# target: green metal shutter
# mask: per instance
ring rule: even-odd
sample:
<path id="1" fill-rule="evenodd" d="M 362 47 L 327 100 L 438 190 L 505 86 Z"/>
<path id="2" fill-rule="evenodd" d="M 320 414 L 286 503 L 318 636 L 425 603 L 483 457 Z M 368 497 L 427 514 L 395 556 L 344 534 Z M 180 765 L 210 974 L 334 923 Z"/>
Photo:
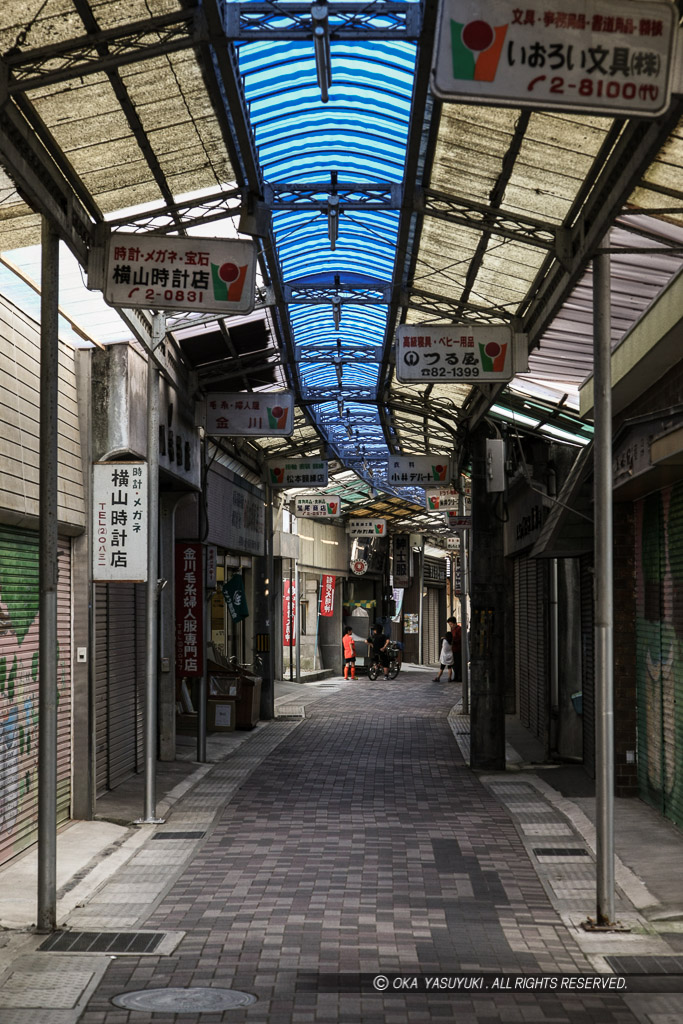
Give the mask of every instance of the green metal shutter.
<path id="1" fill-rule="evenodd" d="M 39 596 L 39 536 L 32 531 L 1 525 L 0 530 L 0 863 L 7 860 L 35 842 L 37 838 L 37 775 L 39 716 L 39 637 L 38 618 Z M 62 823 L 69 818 L 71 790 L 71 586 L 70 541 L 60 538 L 58 557 L 58 661 L 57 684 L 58 710 L 57 747 L 57 822 Z"/>
<path id="2" fill-rule="evenodd" d="M 514 569 L 515 611 L 515 669 L 520 721 L 539 739 L 547 742 L 548 712 L 548 664 L 546 611 L 548 604 L 547 569 L 542 560 L 521 557 L 515 560 Z"/>

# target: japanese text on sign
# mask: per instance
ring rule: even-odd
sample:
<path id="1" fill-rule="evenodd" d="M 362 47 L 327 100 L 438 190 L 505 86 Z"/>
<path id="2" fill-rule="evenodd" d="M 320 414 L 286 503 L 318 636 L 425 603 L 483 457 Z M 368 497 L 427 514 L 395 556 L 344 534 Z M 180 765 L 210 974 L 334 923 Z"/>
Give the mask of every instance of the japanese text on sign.
<path id="1" fill-rule="evenodd" d="M 294 396 L 290 391 L 250 393 L 246 392 L 209 394 L 206 400 L 206 431 L 210 436 L 288 436 L 292 433 L 294 424 Z"/>
<path id="2" fill-rule="evenodd" d="M 147 577 L 147 541 L 148 511 L 147 468 L 146 463 L 98 463 L 93 466 L 93 534 L 93 576 L 94 580 L 125 581 L 145 581 Z"/>
<path id="3" fill-rule="evenodd" d="M 204 610 L 202 544 L 189 542 L 178 542 L 176 546 L 175 558 L 176 598 L 175 616 L 176 632 L 176 676 L 202 676 L 204 668 Z"/>
<path id="4" fill-rule="evenodd" d="M 295 500 L 295 515 L 299 517 L 310 518 L 336 518 L 340 515 L 341 509 L 341 501 L 338 495 L 310 495 L 308 496 L 297 496 Z"/>
<path id="5" fill-rule="evenodd" d="M 459 492 L 455 489 L 446 489 L 448 490 L 429 491 L 426 495 L 426 509 L 433 511 L 444 511 L 452 509 L 457 510 L 460 504 L 460 497 Z"/>
<path id="6" fill-rule="evenodd" d="M 332 575 L 323 574 L 321 578 L 320 611 L 320 615 L 324 617 L 332 617 L 334 610 L 334 600 L 336 581 L 336 577 Z"/>
<path id="7" fill-rule="evenodd" d="M 267 465 L 267 472 L 268 482 L 274 487 L 288 487 L 311 486 L 326 487 L 328 482 L 328 465 L 326 461 L 302 459 L 292 459 L 288 460 L 269 461 Z"/>
<path id="8" fill-rule="evenodd" d="M 377 519 L 369 518 L 367 519 L 357 519 L 349 520 L 347 527 L 347 533 L 351 536 L 387 536 L 386 519 Z"/>
<path id="9" fill-rule="evenodd" d="M 166 235 L 113 233 L 108 243 L 105 265 L 104 298 L 109 305 L 141 307 L 156 309 L 188 309 L 203 312 L 251 312 L 255 299 L 255 248 L 252 240 L 235 240 L 170 237 Z"/>
<path id="10" fill-rule="evenodd" d="M 282 608 L 283 616 L 282 625 L 283 647 L 294 647 L 296 643 L 295 629 L 294 626 L 296 610 L 296 583 L 286 579 L 283 584 L 283 597 Z"/>
<path id="11" fill-rule="evenodd" d="M 397 456 L 389 459 L 388 466 L 388 481 L 390 485 L 399 486 L 441 487 L 447 485 L 450 480 L 450 459 L 445 456 L 435 458 L 428 456 Z"/>
<path id="12" fill-rule="evenodd" d="M 457 99 L 516 106 L 555 107 L 629 116 L 658 116 L 669 106 L 674 7 L 671 3 L 610 0 L 585 0 L 580 4 L 551 0 L 536 0 L 529 6 L 512 6 L 505 0 L 478 0 L 476 6 L 469 0 L 442 0 L 433 85 L 434 92 L 443 99 Z"/>
<path id="13" fill-rule="evenodd" d="M 504 325 L 484 326 L 402 325 L 397 329 L 396 376 L 400 382 L 447 380 L 467 382 L 511 380 L 514 374 L 511 329 Z"/>

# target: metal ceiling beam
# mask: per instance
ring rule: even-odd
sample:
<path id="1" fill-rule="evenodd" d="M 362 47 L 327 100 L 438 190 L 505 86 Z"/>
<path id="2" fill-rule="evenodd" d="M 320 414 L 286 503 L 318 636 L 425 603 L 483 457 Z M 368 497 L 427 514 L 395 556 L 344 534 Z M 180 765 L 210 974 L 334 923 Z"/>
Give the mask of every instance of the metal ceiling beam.
<path id="1" fill-rule="evenodd" d="M 339 200 L 340 210 L 351 210 L 399 209 L 402 202 L 402 186 L 397 183 L 335 183 L 334 186 L 330 182 L 318 184 L 298 184 L 278 183 L 265 185 L 264 199 L 273 211 L 284 210 L 303 210 L 316 209 L 322 212 L 327 212 L 329 194 L 333 193 Z"/>
<path id="2" fill-rule="evenodd" d="M 400 301 L 401 305 L 435 318 L 439 320 L 446 319 L 450 324 L 465 323 L 472 320 L 481 322 L 494 323 L 508 323 L 514 319 L 513 314 L 507 309 L 493 306 L 487 307 L 464 301 L 445 297 L 417 288 L 411 288 L 402 292 Z"/>
<path id="3" fill-rule="evenodd" d="M 477 231 L 485 230 L 497 236 L 508 238 L 522 243 L 553 251 L 564 239 L 565 230 L 560 226 L 522 215 L 513 213 L 492 205 L 490 206 L 425 187 L 415 189 L 415 210 L 426 216 L 465 226 Z"/>
<path id="4" fill-rule="evenodd" d="M 388 304 L 391 288 L 390 284 L 374 287 L 346 284 L 342 281 L 339 285 L 284 285 L 283 294 L 286 302 L 293 304 L 322 305 L 328 305 L 341 299 L 342 303 L 384 305 Z"/>
<path id="5" fill-rule="evenodd" d="M 166 204 L 134 214 L 130 214 L 107 220 L 107 224 L 111 229 L 152 230 L 159 233 L 169 232 L 177 230 L 177 219 L 180 218 L 185 229 L 237 216 L 241 211 L 243 199 L 243 189 L 220 190 L 197 199 L 189 200 L 180 203 L 174 201 L 171 207 Z"/>
<path id="6" fill-rule="evenodd" d="M 420 33 L 421 5 L 392 2 L 388 0 L 353 3 L 348 1 L 344 3 L 327 3 L 330 40 L 389 39 L 417 39 Z M 241 41 L 254 40 L 298 40 L 312 38 L 313 26 L 310 2 L 275 2 L 265 3 L 229 3 L 226 25 L 227 38 Z"/>

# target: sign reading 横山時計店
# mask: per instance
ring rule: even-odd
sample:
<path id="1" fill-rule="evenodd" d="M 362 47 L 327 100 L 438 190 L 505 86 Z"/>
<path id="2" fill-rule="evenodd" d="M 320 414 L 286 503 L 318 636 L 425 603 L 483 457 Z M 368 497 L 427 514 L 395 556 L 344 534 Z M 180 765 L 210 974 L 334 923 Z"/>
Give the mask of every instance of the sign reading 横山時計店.
<path id="1" fill-rule="evenodd" d="M 507 0 L 441 0 L 433 67 L 432 90 L 440 99 L 519 107 L 552 108 L 625 117 L 661 115 L 669 106 L 677 13 L 675 4 L 653 0 L 573 0 L 561 4 L 554 0 L 537 0 L 516 6 Z"/>
<path id="2" fill-rule="evenodd" d="M 293 432 L 294 422 L 294 397 L 292 392 L 270 392 L 210 393 L 206 399 L 206 433 L 212 436 L 289 436 Z"/>
<path id="3" fill-rule="evenodd" d="M 254 309 L 256 253 L 254 241 L 207 238 L 181 238 L 167 235 L 112 233 L 107 243 L 104 259 L 103 297 L 111 306 L 140 307 L 151 309 L 177 309 L 211 313 L 249 313 Z"/>
<path id="4" fill-rule="evenodd" d="M 447 486 L 450 481 L 450 459 L 446 456 L 398 456 L 388 458 L 388 483 L 393 486 L 414 486 L 426 488 L 442 488 Z"/>
<path id="5" fill-rule="evenodd" d="M 522 335 L 514 335 L 508 325 L 421 325 L 402 325 L 397 329 L 396 374 L 398 381 L 406 383 L 419 382 L 455 381 L 465 383 L 476 383 L 480 381 L 510 381 L 515 373 L 526 369 L 522 352 Z"/>
<path id="6" fill-rule="evenodd" d="M 274 487 L 292 488 L 306 486 L 325 487 L 328 483 L 328 463 L 322 460 L 300 459 L 289 459 L 269 460 L 266 469 L 268 482 Z"/>
<path id="7" fill-rule="evenodd" d="M 148 479 L 146 462 L 109 462 L 93 464 L 93 580 L 105 581 L 143 582 L 147 580 L 148 520 Z"/>

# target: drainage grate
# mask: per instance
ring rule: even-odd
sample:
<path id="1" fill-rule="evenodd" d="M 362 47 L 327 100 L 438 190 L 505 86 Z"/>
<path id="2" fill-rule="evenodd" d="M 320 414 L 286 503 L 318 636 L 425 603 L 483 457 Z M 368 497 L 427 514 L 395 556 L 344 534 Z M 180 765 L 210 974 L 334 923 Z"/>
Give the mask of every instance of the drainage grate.
<path id="1" fill-rule="evenodd" d="M 202 838 L 206 835 L 206 831 L 168 831 L 164 832 L 158 832 L 151 836 L 152 840 L 193 840 Z"/>
<path id="2" fill-rule="evenodd" d="M 533 848 L 533 853 L 538 857 L 544 856 L 549 857 L 575 857 L 588 856 L 587 850 L 578 848 Z"/>
<path id="3" fill-rule="evenodd" d="M 197 988 L 172 988 L 140 990 L 132 992 L 126 992 L 112 998 L 113 1005 L 128 1009 L 155 1012 L 165 1011 L 174 1014 L 186 1011 L 197 1013 L 215 1013 L 227 1009 L 238 1008 L 254 1004 L 257 1000 L 255 996 L 249 993 L 228 989 L 195 987 Z"/>
<path id="4" fill-rule="evenodd" d="M 39 951 L 48 952 L 77 953 L 104 953 L 120 955 L 129 954 L 143 955 L 153 953 L 165 937 L 165 932 L 89 932 L 65 931 L 53 933 L 38 947 Z"/>
<path id="5" fill-rule="evenodd" d="M 606 962 L 615 973 L 633 975 L 637 974 L 678 975 L 683 974 L 683 958 L 672 956 L 605 956 Z"/>

